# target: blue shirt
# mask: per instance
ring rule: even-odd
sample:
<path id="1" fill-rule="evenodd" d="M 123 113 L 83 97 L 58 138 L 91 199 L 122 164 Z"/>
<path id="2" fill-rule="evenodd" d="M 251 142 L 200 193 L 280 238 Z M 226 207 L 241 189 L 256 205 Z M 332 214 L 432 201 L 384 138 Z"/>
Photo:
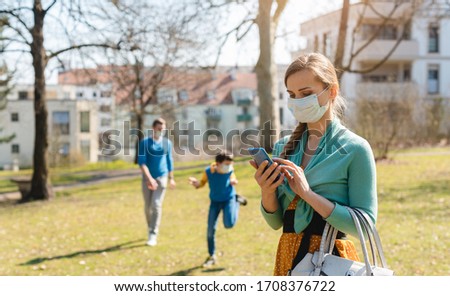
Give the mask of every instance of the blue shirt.
<path id="1" fill-rule="evenodd" d="M 173 170 L 172 144 L 170 140 L 163 137 L 160 141 L 156 141 L 149 137 L 140 141 L 138 151 L 138 163 L 141 167 L 144 163 L 148 168 L 152 177 L 155 178 L 166 175 Z"/>
<path id="2" fill-rule="evenodd" d="M 233 175 L 233 171 L 226 173 L 220 173 L 216 170 L 212 170 L 209 166 L 205 171 L 208 178 L 209 185 L 210 189 L 210 197 L 211 201 L 219 202 L 223 202 L 231 200 L 236 194 L 234 186 L 231 185 L 231 176 Z"/>

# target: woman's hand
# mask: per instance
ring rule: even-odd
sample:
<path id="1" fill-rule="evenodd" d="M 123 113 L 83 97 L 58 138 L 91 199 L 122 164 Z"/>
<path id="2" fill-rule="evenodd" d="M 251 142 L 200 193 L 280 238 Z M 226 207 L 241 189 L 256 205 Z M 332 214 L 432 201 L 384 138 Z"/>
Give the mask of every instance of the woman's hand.
<path id="1" fill-rule="evenodd" d="M 277 187 L 283 183 L 284 179 L 284 175 L 281 171 L 279 165 L 275 162 L 265 170 L 268 164 L 267 160 L 261 163 L 262 164 L 258 167 L 255 161 L 251 159 L 250 163 L 256 170 L 254 177 L 260 187 L 262 192 L 267 194 L 274 193 Z M 275 181 L 275 180 L 279 175 L 279 180 Z"/>
<path id="2" fill-rule="evenodd" d="M 279 158 L 274 158 L 274 162 L 281 164 L 281 170 L 285 175 L 288 180 L 289 185 L 292 191 L 304 199 L 311 191 L 309 184 L 304 173 L 303 169 L 292 162 L 288 160 Z"/>

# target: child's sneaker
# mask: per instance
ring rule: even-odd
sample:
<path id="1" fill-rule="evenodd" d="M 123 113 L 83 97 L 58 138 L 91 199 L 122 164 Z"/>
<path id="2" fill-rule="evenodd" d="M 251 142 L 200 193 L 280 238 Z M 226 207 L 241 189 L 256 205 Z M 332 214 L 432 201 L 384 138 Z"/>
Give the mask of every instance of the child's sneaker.
<path id="1" fill-rule="evenodd" d="M 206 268 L 209 267 L 210 267 L 216 264 L 216 256 L 214 255 L 210 256 L 209 256 L 203 264 L 202 266 Z"/>
<path id="2" fill-rule="evenodd" d="M 247 199 L 244 197 L 238 194 L 236 194 L 236 198 L 237 202 L 244 206 L 247 205 Z"/>

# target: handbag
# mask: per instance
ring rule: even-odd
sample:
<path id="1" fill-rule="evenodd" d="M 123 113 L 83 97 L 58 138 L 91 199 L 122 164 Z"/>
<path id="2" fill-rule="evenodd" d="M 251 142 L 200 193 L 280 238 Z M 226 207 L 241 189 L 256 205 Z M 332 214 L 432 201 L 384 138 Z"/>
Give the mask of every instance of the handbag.
<path id="1" fill-rule="evenodd" d="M 288 275 L 295 276 L 393 276 L 394 272 L 388 268 L 386 262 L 379 235 L 374 225 L 368 215 L 360 209 L 346 207 L 350 214 L 357 230 L 364 258 L 364 262 L 355 261 L 340 257 L 332 254 L 338 230 L 327 223 L 326 224 L 323 232 L 319 250 L 313 254 L 309 253 L 290 271 Z M 369 259 L 369 254 L 366 243 L 366 237 L 368 238 L 370 247 L 372 264 Z M 378 256 L 380 263 L 377 259 Z"/>

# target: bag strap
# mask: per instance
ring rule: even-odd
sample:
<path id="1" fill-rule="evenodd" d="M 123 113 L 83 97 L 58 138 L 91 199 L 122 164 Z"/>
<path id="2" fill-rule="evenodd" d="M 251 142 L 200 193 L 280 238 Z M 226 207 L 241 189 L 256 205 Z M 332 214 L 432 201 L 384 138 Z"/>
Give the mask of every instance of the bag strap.
<path id="1" fill-rule="evenodd" d="M 333 227 L 327 222 L 324 228 L 324 230 L 321 239 L 320 247 L 319 249 L 317 261 L 315 263 L 315 267 L 313 275 L 315 276 L 319 276 L 322 268 L 322 265 L 324 260 L 325 252 L 325 248 L 327 244 L 328 250 L 332 248 L 329 244 L 333 241 L 333 248 L 334 246 L 334 241 L 336 241 L 330 237 L 334 234 L 334 227 Z"/>
<path id="2" fill-rule="evenodd" d="M 381 266 L 387 269 L 387 265 L 382 246 L 380 237 L 377 230 L 375 226 L 370 218 L 367 213 L 360 209 L 356 208 L 354 210 L 355 212 L 363 222 L 369 230 L 370 231 L 375 243 L 378 256 L 381 262 Z M 377 264 L 375 260 L 374 261 L 374 265 L 377 266 Z"/>
<path id="3" fill-rule="evenodd" d="M 357 230 L 359 239 L 360 241 L 365 263 L 366 269 L 366 276 L 373 276 L 372 267 L 370 264 L 367 248 L 364 236 L 359 219 L 357 215 L 353 209 L 349 207 L 346 207 L 350 214 L 353 220 Z"/>

